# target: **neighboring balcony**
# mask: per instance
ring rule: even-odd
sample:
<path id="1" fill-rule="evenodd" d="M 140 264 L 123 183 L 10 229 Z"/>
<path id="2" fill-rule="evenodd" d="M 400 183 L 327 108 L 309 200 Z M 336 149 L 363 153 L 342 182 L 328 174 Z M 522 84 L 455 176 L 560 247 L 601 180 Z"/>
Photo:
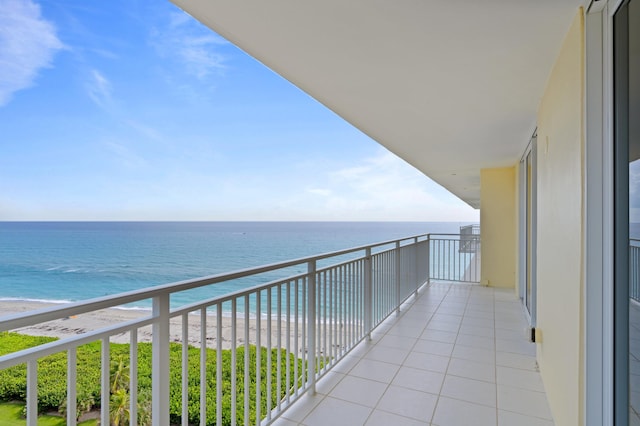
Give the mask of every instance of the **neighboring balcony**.
<path id="1" fill-rule="evenodd" d="M 354 424 L 517 425 L 553 425 L 535 360 L 535 345 L 525 341 L 523 309 L 512 291 L 480 287 L 480 237 L 473 228 L 455 235 L 427 234 L 311 257 L 100 298 L 32 312 L 0 317 L 0 331 L 23 331 L 55 322 L 99 317 L 107 309 L 152 299 L 152 315 L 138 314 L 134 317 L 0 357 L 0 369 L 25 375 L 24 395 L 28 425 L 36 425 L 38 411 L 48 407 L 39 393 L 47 379 L 39 374 L 45 356 L 61 353 L 64 360 L 60 380 L 65 381 L 67 424 L 74 425 L 86 399 L 84 353 L 87 343 L 100 348 L 97 382 L 93 384 L 93 410 L 103 425 L 114 423 L 114 415 L 121 424 L 233 424 Z M 184 292 L 251 276 L 258 285 L 187 305 L 178 303 Z M 112 342 L 127 342 L 126 353 Z M 126 398 L 127 406 L 113 409 Z"/>

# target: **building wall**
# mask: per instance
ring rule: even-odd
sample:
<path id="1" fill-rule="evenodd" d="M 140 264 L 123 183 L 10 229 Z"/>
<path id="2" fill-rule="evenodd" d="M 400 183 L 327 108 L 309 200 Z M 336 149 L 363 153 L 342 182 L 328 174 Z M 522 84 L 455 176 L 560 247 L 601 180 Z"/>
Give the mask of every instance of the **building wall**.
<path id="1" fill-rule="evenodd" d="M 548 399 L 557 425 L 580 425 L 582 406 L 582 381 L 581 374 L 583 362 L 582 295 L 583 286 L 582 265 L 582 220 L 583 200 L 582 196 L 583 150 L 583 92 L 584 58 L 583 54 L 584 34 L 583 11 L 579 10 L 574 19 L 564 41 L 548 81 L 538 112 L 537 216 L 537 326 L 541 330 L 542 340 L 537 346 L 537 356 Z"/>
<path id="2" fill-rule="evenodd" d="M 482 237 L 481 274 L 481 282 L 490 286 L 499 287 L 515 288 L 516 276 L 516 173 L 515 166 L 506 168 L 486 169 L 481 171 L 481 196 L 480 219 Z"/>

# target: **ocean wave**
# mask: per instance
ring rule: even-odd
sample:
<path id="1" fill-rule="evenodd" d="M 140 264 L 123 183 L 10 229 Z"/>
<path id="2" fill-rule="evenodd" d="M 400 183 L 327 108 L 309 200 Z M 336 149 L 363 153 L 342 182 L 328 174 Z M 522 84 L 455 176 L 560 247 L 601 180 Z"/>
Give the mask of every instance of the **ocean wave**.
<path id="1" fill-rule="evenodd" d="M 17 302 L 34 302 L 38 303 L 59 304 L 63 304 L 71 303 L 75 302 L 71 300 L 47 299 L 27 298 L 7 297 L 0 297 L 0 301 Z"/>
<path id="2" fill-rule="evenodd" d="M 117 306 L 115 307 L 110 308 L 113 309 L 133 311 L 143 311 L 148 312 L 152 311 L 152 308 L 148 307 L 134 306 L 130 307 L 124 306 Z"/>

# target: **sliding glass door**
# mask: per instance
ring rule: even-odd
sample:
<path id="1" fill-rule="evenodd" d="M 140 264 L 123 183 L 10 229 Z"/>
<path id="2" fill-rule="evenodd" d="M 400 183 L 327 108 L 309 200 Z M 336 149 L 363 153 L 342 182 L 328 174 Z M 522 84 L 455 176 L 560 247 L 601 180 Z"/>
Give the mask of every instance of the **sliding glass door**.
<path id="1" fill-rule="evenodd" d="M 614 129 L 615 194 L 614 301 L 615 305 L 614 329 L 615 425 L 640 425 L 640 0 L 627 0 L 621 5 L 613 17 L 614 97 Z"/>

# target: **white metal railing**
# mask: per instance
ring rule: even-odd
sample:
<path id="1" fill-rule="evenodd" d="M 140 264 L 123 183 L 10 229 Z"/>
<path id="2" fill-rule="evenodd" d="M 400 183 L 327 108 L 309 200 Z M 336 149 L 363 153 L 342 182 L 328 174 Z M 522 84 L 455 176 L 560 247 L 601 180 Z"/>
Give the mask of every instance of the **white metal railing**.
<path id="1" fill-rule="evenodd" d="M 113 295 L 41 310 L 0 317 L 0 333 L 149 299 L 153 301 L 151 314 L 9 354 L 0 357 L 0 370 L 26 364 L 26 409 L 28 425 L 36 425 L 38 412 L 38 360 L 55 353 L 67 353 L 67 425 L 76 425 L 78 347 L 91 342 L 101 341 L 100 404 L 101 425 L 110 425 L 110 340 L 126 332 L 129 344 L 129 360 L 138 360 L 145 329 L 151 327 L 151 417 L 153 425 L 167 425 L 171 422 L 210 424 L 256 424 L 272 422 L 288 406 L 307 392 L 314 393 L 316 380 L 324 374 L 394 311 L 399 312 L 402 303 L 430 279 L 479 282 L 479 235 L 469 240 L 453 234 L 424 234 L 310 257 Z M 306 272 L 173 309 L 169 306 L 172 295 L 192 289 L 268 272 L 290 273 L 292 266 L 306 266 Z M 129 424 L 137 424 L 139 383 L 138 362 L 130 362 L 129 381 Z M 170 411 L 171 379 L 180 390 L 179 412 Z M 195 382 L 199 387 L 199 412 L 188 411 L 196 396 L 188 393 Z M 197 378 L 190 370 L 190 351 L 199 350 Z M 170 371 L 170 352 L 180 352 L 180 371 Z M 195 325 L 199 337 L 189 336 L 193 331 Z M 198 349 L 189 344 L 195 339 Z M 180 351 L 170 345 L 180 345 Z"/>
<path id="2" fill-rule="evenodd" d="M 480 251 L 481 240 L 480 235 L 468 233 L 469 234 L 430 234 L 429 258 L 430 262 L 430 279 L 449 281 L 469 282 L 476 283 L 480 281 L 480 266 L 481 262 Z"/>

